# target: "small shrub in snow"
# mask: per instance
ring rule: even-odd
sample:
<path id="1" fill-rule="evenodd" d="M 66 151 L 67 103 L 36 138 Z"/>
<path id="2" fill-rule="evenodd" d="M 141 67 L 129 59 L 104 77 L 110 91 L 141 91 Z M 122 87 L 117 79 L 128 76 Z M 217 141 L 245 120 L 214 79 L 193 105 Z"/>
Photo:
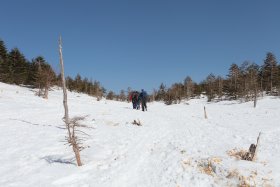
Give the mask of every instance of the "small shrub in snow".
<path id="1" fill-rule="evenodd" d="M 134 120 L 132 123 L 133 125 L 142 126 L 142 125 L 139 119 L 137 120 L 139 121 Z"/>
<path id="2" fill-rule="evenodd" d="M 248 150 L 234 148 L 234 149 L 227 151 L 227 154 L 232 157 L 234 157 L 239 160 L 245 160 L 244 158 L 246 157 L 247 151 Z"/>
<path id="3" fill-rule="evenodd" d="M 214 174 L 216 171 L 216 167 L 212 164 L 211 160 L 202 160 L 198 165 L 202 173 L 204 173 L 208 175 L 214 176 Z"/>

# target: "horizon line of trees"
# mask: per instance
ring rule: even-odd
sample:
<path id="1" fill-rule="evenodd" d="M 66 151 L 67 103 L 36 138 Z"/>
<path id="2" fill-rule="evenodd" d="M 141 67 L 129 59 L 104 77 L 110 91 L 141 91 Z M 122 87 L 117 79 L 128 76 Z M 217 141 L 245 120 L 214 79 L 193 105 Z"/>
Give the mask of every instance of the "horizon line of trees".
<path id="1" fill-rule="evenodd" d="M 229 100 L 255 101 L 257 97 L 262 96 L 264 93 L 268 95 L 280 95 L 280 65 L 278 63 L 274 54 L 270 52 L 268 52 L 262 66 L 250 61 L 244 61 L 240 66 L 235 63 L 230 65 L 227 76 L 223 77 L 219 75 L 217 76 L 211 73 L 202 81 L 199 83 L 194 82 L 190 76 L 188 76 L 181 82 L 177 83 L 173 83 L 170 87 L 166 87 L 162 82 L 159 87 L 160 88 L 154 90 L 149 96 L 149 101 L 162 101 L 167 105 L 179 103 L 184 99 L 188 100 L 192 98 L 200 97 L 202 94 L 207 96 L 208 102 L 214 101 Z M 129 94 L 132 92 L 130 86 L 127 91 L 121 90 L 119 95 L 110 90 L 106 97 L 109 100 L 124 101 L 128 101 Z"/>
<path id="2" fill-rule="evenodd" d="M 187 99 L 198 97 L 202 94 L 206 95 L 209 102 L 215 100 L 234 100 L 241 99 L 245 101 L 249 101 L 265 93 L 269 95 L 280 95 L 280 66 L 278 63 L 274 54 L 268 51 L 262 65 L 259 65 L 253 62 L 245 61 L 240 65 L 233 63 L 229 68 L 227 77 L 218 76 L 211 73 L 200 83 L 195 83 L 189 75 L 181 82 L 172 84 L 168 89 L 162 82 L 157 91 L 156 89 L 149 96 L 149 101 L 163 101 L 166 105 L 180 103 L 182 99 Z M 60 75 L 56 74 L 54 70 L 42 56 L 38 56 L 29 61 L 25 57 L 18 48 L 14 48 L 9 51 L 7 49 L 4 42 L 0 38 L 0 81 L 8 84 L 25 85 L 40 89 L 38 95 L 48 98 L 48 91 L 50 87 L 56 85 L 61 87 Z M 75 91 L 81 93 L 85 93 L 91 96 L 97 97 L 98 100 L 105 96 L 107 100 L 128 101 L 129 94 L 132 91 L 130 87 L 125 90 L 121 90 L 118 94 L 112 91 L 106 93 L 106 89 L 101 85 L 99 81 L 81 77 L 79 72 L 74 79 L 69 76 L 66 77 L 66 86 L 69 91 Z"/>
<path id="3" fill-rule="evenodd" d="M 264 94 L 278 96 L 280 95 L 280 66 L 278 63 L 274 54 L 268 51 L 262 65 L 259 65 L 253 62 L 248 61 L 244 61 L 240 66 L 234 63 L 229 67 L 228 73 L 227 77 L 217 76 L 211 73 L 203 81 L 198 84 L 193 81 L 190 76 L 186 77 L 183 82 L 175 83 L 168 88 L 162 83 L 159 87 L 159 89 L 154 91 L 150 98 L 154 101 L 163 101 L 167 105 L 179 103 L 183 99 L 188 99 L 197 97 L 204 93 L 207 97 L 209 102 L 215 100 L 235 100 L 239 99 L 243 101 L 248 101 L 255 100 L 259 96 Z"/>
<path id="4" fill-rule="evenodd" d="M 17 48 L 12 48 L 9 52 L 7 49 L 3 40 L 0 39 L 0 81 L 6 83 L 10 84 L 23 85 L 28 86 L 34 88 L 38 88 L 39 90 L 37 94 L 45 98 L 48 98 L 48 91 L 51 86 L 61 86 L 60 74 L 56 74 L 54 70 L 48 62 L 44 58 L 43 56 L 38 56 L 34 58 L 30 61 L 26 59 L 23 53 Z M 101 86 L 100 82 L 90 79 L 86 78 L 82 79 L 82 78 L 78 73 L 77 76 L 73 79 L 69 76 L 66 77 L 66 81 L 67 87 L 70 91 L 75 91 L 97 97 L 99 99 L 104 96 L 106 92 L 105 88 Z"/>

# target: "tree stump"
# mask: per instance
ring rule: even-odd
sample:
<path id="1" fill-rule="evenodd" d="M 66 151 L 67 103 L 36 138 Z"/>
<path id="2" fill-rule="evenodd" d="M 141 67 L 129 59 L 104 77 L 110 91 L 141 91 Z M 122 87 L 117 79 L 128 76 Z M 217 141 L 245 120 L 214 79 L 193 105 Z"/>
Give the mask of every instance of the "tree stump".
<path id="1" fill-rule="evenodd" d="M 251 144 L 249 148 L 249 151 L 241 158 L 244 160 L 251 161 L 255 161 L 257 158 L 258 146 L 259 148 L 258 144 L 259 146 L 259 141 L 261 133 L 261 131 L 258 136 L 256 146 L 255 144 Z"/>

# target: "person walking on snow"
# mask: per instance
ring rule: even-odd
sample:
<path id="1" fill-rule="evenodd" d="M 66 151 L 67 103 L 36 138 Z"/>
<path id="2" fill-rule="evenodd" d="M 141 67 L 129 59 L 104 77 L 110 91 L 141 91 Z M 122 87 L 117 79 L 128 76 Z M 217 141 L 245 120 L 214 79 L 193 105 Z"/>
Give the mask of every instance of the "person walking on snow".
<path id="1" fill-rule="evenodd" d="M 133 91 L 130 96 L 130 101 L 132 101 L 133 109 L 137 109 L 138 96 L 139 94 L 137 91 Z"/>
<path id="2" fill-rule="evenodd" d="M 139 98 L 141 102 L 142 110 L 143 111 L 147 111 L 147 107 L 146 102 L 147 104 L 147 98 L 148 96 L 146 91 L 143 90 L 145 89 L 142 89 L 140 95 L 139 93 Z"/>

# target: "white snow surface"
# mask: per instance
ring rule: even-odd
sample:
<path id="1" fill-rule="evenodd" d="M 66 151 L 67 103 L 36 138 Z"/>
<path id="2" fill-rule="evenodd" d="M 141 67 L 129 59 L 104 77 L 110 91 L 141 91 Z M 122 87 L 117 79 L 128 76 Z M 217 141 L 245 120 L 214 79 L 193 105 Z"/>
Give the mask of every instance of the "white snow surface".
<path id="1" fill-rule="evenodd" d="M 0 128 L 0 186 L 13 186 L 17 187 L 34 186 L 57 186 L 132 187 L 144 187 L 225 186 L 237 186 L 245 183 L 251 186 L 280 186 L 280 99 L 275 97 L 264 97 L 259 99 L 255 109 L 252 102 L 241 103 L 237 101 L 225 101 L 208 104 L 205 98 L 191 100 L 168 106 L 158 102 L 148 103 L 148 111 L 133 110 L 131 103 L 104 100 L 98 101 L 94 98 L 87 95 L 68 91 L 68 101 L 70 117 L 89 115 L 83 123 L 92 128 L 82 129 L 90 135 L 83 144 L 89 147 L 81 152 L 83 166 L 77 167 L 72 148 L 65 144 L 65 138 L 67 134 L 63 120 L 64 110 L 62 100 L 62 89 L 54 88 L 50 91 L 48 100 L 35 96 L 36 90 L 17 86 L 0 83 Z M 256 144 L 258 133 L 262 132 L 259 145 L 258 156 L 255 162 L 240 160 L 229 155 L 227 151 L 243 149 L 247 150 L 252 143 Z M 133 120 L 140 120 L 142 126 L 132 125 Z M 209 119 L 204 119 L 204 105 Z"/>

